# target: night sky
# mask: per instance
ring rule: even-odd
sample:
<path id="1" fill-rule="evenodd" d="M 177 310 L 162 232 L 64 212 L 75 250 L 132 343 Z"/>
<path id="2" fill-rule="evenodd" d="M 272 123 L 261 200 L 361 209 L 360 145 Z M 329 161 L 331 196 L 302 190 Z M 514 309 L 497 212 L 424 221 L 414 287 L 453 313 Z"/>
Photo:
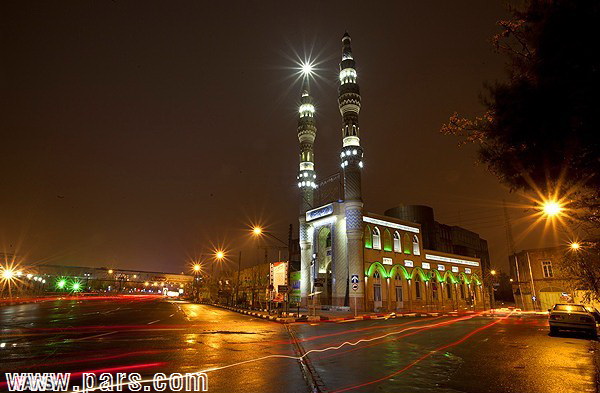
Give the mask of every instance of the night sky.
<path id="1" fill-rule="evenodd" d="M 510 193 L 482 166 L 476 166 L 475 146 L 458 147 L 458 139 L 438 133 L 441 126 L 455 110 L 470 117 L 484 111 L 479 98 L 485 82 L 505 78 L 505 59 L 491 50 L 490 37 L 497 31 L 496 22 L 507 14 L 501 1 L 411 1 L 373 2 L 191 1 L 136 1 L 56 2 L 5 1 L 0 4 L 1 75 L 0 114 L 2 149 L 0 156 L 0 246 L 30 262 L 181 271 L 188 259 L 221 244 L 235 260 L 241 246 L 244 250 L 244 266 L 255 262 L 259 256 L 247 230 L 251 222 L 259 222 L 285 240 L 289 223 L 297 230 L 298 196 L 296 177 L 298 163 L 297 118 L 300 84 L 295 78 L 295 60 L 311 55 L 319 63 L 318 80 L 311 85 L 317 109 L 316 167 L 320 179 L 338 170 L 341 141 L 341 120 L 337 106 L 337 69 L 340 58 L 340 39 L 346 29 L 351 34 L 362 96 L 361 141 L 366 153 L 362 187 L 366 211 L 378 213 L 401 203 L 432 205 L 439 221 L 477 231 L 489 242 L 493 266 L 504 268 L 508 251 L 501 205 L 503 198 L 516 203 L 523 199 Z M 513 227 L 518 249 L 556 244 L 536 231 L 525 237 L 526 222 Z M 514 218 L 526 215 L 522 208 L 510 210 Z"/>

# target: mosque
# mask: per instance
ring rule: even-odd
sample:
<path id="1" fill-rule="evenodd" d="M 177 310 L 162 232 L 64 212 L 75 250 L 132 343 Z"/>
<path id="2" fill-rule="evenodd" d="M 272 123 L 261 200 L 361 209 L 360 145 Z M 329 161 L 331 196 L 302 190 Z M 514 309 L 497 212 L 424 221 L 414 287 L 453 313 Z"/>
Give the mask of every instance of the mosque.
<path id="1" fill-rule="evenodd" d="M 342 121 L 340 159 L 340 171 L 326 178 L 317 180 L 314 152 L 314 145 L 317 134 L 314 103 L 306 84 L 303 88 L 299 109 L 298 132 L 300 159 L 297 181 L 300 194 L 299 234 L 301 267 L 301 296 L 304 304 L 319 303 L 322 307 L 341 308 L 372 311 L 439 311 L 484 309 L 487 301 L 484 295 L 481 259 L 426 249 L 423 243 L 424 236 L 421 224 L 388 216 L 375 215 L 366 211 L 362 197 L 362 171 L 365 152 L 361 146 L 359 119 L 361 100 L 355 59 L 352 53 L 350 36 L 346 32 L 342 38 L 342 54 L 339 69 L 338 103 Z"/>

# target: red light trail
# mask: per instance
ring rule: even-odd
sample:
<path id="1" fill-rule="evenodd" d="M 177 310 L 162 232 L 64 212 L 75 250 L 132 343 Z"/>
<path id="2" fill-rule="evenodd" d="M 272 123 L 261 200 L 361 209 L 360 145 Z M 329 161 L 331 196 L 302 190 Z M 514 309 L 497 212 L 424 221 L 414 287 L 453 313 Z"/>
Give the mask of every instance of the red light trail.
<path id="1" fill-rule="evenodd" d="M 441 351 L 462 343 L 477 333 L 490 327 L 506 319 L 509 315 L 476 329 L 467 334 L 460 339 L 451 343 L 439 347 L 427 353 L 401 369 L 385 376 L 374 380 L 351 386 L 331 391 L 330 393 L 339 393 L 357 389 L 384 381 L 390 378 L 400 374 L 410 369 L 422 361 Z"/>

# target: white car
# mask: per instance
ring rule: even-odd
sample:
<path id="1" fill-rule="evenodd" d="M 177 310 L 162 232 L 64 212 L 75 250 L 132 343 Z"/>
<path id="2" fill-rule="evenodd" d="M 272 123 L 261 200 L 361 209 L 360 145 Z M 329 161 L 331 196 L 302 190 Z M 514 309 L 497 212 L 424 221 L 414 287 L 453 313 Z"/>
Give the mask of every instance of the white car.
<path id="1" fill-rule="evenodd" d="M 580 304 L 556 304 L 549 310 L 549 316 L 550 334 L 554 335 L 558 334 L 560 330 L 574 330 L 587 332 L 595 339 L 598 335 L 598 329 L 600 326 L 600 313 L 593 307 Z"/>

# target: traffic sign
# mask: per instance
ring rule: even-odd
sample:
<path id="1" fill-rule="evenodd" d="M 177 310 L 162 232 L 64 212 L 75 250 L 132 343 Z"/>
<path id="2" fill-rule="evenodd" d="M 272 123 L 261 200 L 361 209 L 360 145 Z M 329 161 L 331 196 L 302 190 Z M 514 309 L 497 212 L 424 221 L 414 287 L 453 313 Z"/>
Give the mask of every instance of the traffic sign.
<path id="1" fill-rule="evenodd" d="M 359 282 L 359 276 L 357 274 L 353 274 L 351 277 L 351 283 L 356 284 L 360 283 Z"/>
<path id="2" fill-rule="evenodd" d="M 288 292 L 289 290 L 289 289 L 288 285 L 278 285 L 278 291 L 279 293 L 284 292 Z"/>
<path id="3" fill-rule="evenodd" d="M 357 283 L 353 283 L 352 285 L 352 289 L 355 291 L 359 290 L 358 289 L 358 285 Z"/>

